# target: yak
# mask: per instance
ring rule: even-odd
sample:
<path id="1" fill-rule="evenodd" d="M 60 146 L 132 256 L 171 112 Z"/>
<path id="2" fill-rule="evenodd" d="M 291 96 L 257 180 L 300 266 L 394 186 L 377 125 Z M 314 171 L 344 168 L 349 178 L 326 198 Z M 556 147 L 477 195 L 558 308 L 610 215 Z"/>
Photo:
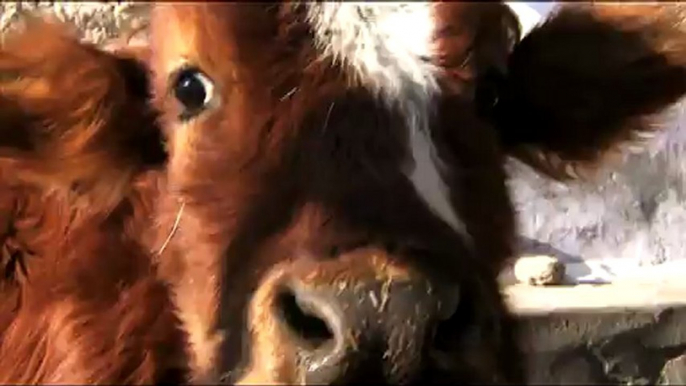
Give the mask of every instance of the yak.
<path id="1" fill-rule="evenodd" d="M 85 43 L 60 24 L 33 21 L 5 37 L 0 53 L 0 211 L 2 244 L 0 290 L 0 383 L 143 384 L 178 383 L 295 384 L 526 383 L 527 373 L 517 317 L 508 308 L 496 277 L 515 254 L 515 214 L 506 185 L 505 161 L 513 156 L 548 177 L 562 181 L 577 179 L 611 161 L 625 143 L 638 141 L 655 131 L 654 122 L 686 93 L 686 4 L 564 4 L 523 37 L 515 13 L 503 2 L 291 2 L 163 3 L 152 5 L 145 47 L 107 50 Z"/>

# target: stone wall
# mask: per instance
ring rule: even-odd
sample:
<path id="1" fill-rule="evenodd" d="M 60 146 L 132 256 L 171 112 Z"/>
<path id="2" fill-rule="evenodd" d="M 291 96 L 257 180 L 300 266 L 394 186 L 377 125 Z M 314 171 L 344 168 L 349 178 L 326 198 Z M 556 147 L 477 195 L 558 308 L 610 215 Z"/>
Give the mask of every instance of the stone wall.
<path id="1" fill-rule="evenodd" d="M 523 342 L 530 360 L 532 384 L 602 384 L 627 385 L 686 384 L 686 294 L 686 282 L 631 283 L 600 285 L 581 285 L 565 287 L 537 287 L 521 285 L 508 286 L 505 290 L 511 305 L 523 320 Z"/>

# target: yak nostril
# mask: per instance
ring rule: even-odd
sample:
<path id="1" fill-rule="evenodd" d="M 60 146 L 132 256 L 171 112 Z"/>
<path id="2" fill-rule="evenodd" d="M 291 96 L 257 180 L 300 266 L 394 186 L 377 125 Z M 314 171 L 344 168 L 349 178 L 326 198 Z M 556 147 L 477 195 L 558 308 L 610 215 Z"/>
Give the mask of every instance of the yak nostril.
<path id="1" fill-rule="evenodd" d="M 464 330 L 467 320 L 464 314 L 464 308 L 468 305 L 464 298 L 462 300 L 456 292 L 453 296 L 443 296 L 444 301 L 442 309 L 437 315 L 432 327 L 427 330 L 427 340 L 430 344 L 431 349 L 441 351 L 449 351 L 454 342 L 453 339 L 458 333 Z"/>
<path id="2" fill-rule="evenodd" d="M 469 327 L 475 325 L 475 315 L 471 308 L 473 304 L 471 299 L 467 297 L 453 298 L 453 300 L 460 299 L 458 303 L 452 303 L 453 307 L 446 310 L 427 331 L 428 354 L 431 361 L 436 368 L 448 371 L 455 368 L 456 350 L 468 350 L 473 347 L 470 343 L 478 343 L 479 336 L 473 334 L 479 331 Z"/>
<path id="3" fill-rule="evenodd" d="M 434 327 L 428 331 L 427 331 L 431 349 L 440 352 L 445 352 L 449 351 L 450 346 L 451 342 L 449 338 L 452 335 L 454 335 L 454 329 L 455 327 L 451 320 L 443 320 L 434 325 Z"/>
<path id="4" fill-rule="evenodd" d="M 320 317 L 316 315 L 312 309 L 312 305 L 300 302 L 295 293 L 285 287 L 277 296 L 276 303 L 277 311 L 285 325 L 294 335 L 298 339 L 309 348 L 313 350 L 334 339 L 334 335 L 326 321 Z"/>

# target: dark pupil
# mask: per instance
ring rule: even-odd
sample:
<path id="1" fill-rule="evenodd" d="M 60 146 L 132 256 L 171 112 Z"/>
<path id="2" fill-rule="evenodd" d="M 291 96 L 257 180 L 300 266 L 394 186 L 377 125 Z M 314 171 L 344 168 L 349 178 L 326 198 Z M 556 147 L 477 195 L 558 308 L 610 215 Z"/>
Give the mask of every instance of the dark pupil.
<path id="1" fill-rule="evenodd" d="M 197 72 L 189 71 L 180 75 L 175 86 L 174 92 L 176 97 L 187 111 L 195 111 L 203 108 L 206 96 L 206 91 L 204 85 L 198 78 Z"/>

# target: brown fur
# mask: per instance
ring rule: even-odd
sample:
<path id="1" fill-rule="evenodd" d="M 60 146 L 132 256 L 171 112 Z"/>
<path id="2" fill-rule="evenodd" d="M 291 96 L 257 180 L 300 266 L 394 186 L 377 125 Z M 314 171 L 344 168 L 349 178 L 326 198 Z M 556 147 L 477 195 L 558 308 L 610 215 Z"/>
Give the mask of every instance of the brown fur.
<path id="1" fill-rule="evenodd" d="M 183 351 L 185 339 L 170 305 L 167 286 L 156 278 L 154 264 L 141 236 L 148 229 L 158 182 L 156 167 L 163 158 L 163 149 L 153 116 L 148 108 L 144 74 L 136 63 L 128 59 L 120 59 L 79 43 L 58 25 L 31 24 L 25 33 L 11 37 L 0 53 L 0 72 L 5 75 L 0 83 L 0 167 L 3 216 L 2 234 L 3 248 L 0 314 L 0 383 L 78 383 L 82 384 L 147 383 L 166 380 L 173 381 L 184 373 Z"/>
<path id="2" fill-rule="evenodd" d="M 461 304 L 440 335 L 451 355 L 440 358 L 423 378 L 435 381 L 523 383 L 525 379 L 524 361 L 517 340 L 517 325 L 501 297 L 495 276 L 513 252 L 514 216 L 505 183 L 504 160 L 510 153 L 553 175 L 560 174 L 527 156 L 541 151 L 566 163 L 597 164 L 610 147 L 632 136 L 643 118 L 660 111 L 685 93 L 685 30 L 673 27 L 674 11 L 635 5 L 561 14 L 514 46 L 519 33 L 509 10 L 499 3 L 444 3 L 436 5 L 436 56 L 442 92 L 430 130 L 444 163 L 452 203 L 467 229 L 468 241 L 429 211 L 400 170 L 408 156 L 407 129 L 397 110 L 386 108 L 350 72 L 316 52 L 300 8 L 291 4 L 213 4 L 160 5 L 153 12 L 150 51 L 109 54 L 78 43 L 53 26 L 33 25 L 0 51 L 0 200 L 6 279 L 0 283 L 0 383 L 155 383 L 173 381 L 215 382 L 224 377 L 242 383 L 298 382 L 297 354 L 269 311 L 281 275 L 297 276 L 310 285 L 356 284 L 371 277 L 428 277 L 436 283 L 459 283 Z M 190 121 L 179 121 L 179 107 L 169 89 L 170 76 L 183 60 L 200 67 L 215 83 L 219 104 Z M 563 96 L 546 85 L 578 75 L 589 82 L 569 83 Z M 601 105 L 575 105 L 574 96 L 600 96 Z M 147 83 L 153 88 L 152 104 L 161 114 L 157 122 L 148 105 Z M 143 58 L 153 71 L 150 79 L 132 57 Z M 568 33 L 585 37 L 584 45 L 569 46 Z M 159 136 L 167 138 L 169 159 Z M 586 52 L 589 63 L 578 61 Z"/>
<path id="3" fill-rule="evenodd" d="M 160 165 L 164 158 L 159 142 L 159 132 L 153 124 L 155 117 L 146 106 L 147 90 L 144 77 L 134 61 L 105 54 L 92 47 L 77 45 L 69 33 L 60 26 L 36 22 L 27 25 L 26 32 L 8 37 L 0 60 L 0 71 L 3 75 L 0 81 L 0 118 L 3 124 L 0 134 L 0 141 L 4 146 L 0 155 L 5 163 L 11 162 L 16 176 L 26 182 L 39 184 L 48 190 L 54 188 L 92 195 L 98 198 L 96 205 L 114 205 L 119 201 L 123 191 L 130 188 L 131 178 L 147 165 Z M 138 103 L 130 103 L 129 98 L 134 98 Z M 55 60 L 62 57 L 71 59 Z"/>

